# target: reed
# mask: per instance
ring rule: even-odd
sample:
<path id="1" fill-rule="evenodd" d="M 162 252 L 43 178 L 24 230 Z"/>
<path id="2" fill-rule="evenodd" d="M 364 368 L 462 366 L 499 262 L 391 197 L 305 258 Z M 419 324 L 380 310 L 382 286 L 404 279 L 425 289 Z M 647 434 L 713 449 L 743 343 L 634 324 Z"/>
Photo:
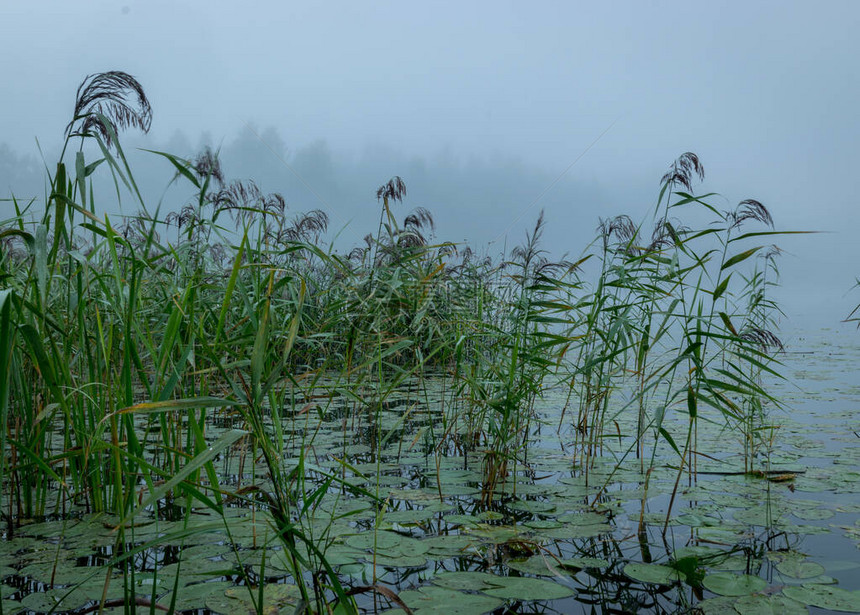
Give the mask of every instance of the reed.
<path id="1" fill-rule="evenodd" d="M 757 243 L 778 234 L 764 205 L 748 199 L 727 213 L 710 204 L 714 195 L 694 195 L 693 182 L 705 173 L 696 155 L 685 153 L 664 176 L 654 214 L 638 225 L 625 215 L 600 223 L 595 241 L 576 262 L 552 260 L 542 248 L 543 213 L 520 246 L 496 258 L 478 258 L 470 248 L 435 240 L 433 214 L 420 208 L 399 219 L 394 207 L 406 199 L 406 183 L 397 176 L 378 189 L 378 232 L 346 255 L 320 246 L 329 222 L 320 210 L 290 217 L 280 194 L 266 194 L 251 182 L 228 182 L 215 154 L 208 150 L 192 160 L 154 151 L 195 195 L 175 212 L 163 216 L 143 203 L 118 137 L 126 127 L 148 130 L 153 112 L 139 82 L 122 72 L 89 76 L 80 87 L 60 159 L 50 177 L 44 213 L 15 201 L 15 215 L 2 223 L 0 265 L 0 449 L 0 507 L 10 537 L 22 520 L 49 515 L 110 514 L 116 526 L 115 555 L 110 564 L 123 569 L 127 591 L 134 595 L 134 554 L 153 545 L 134 539 L 144 519 L 183 519 L 205 509 L 230 533 L 229 506 L 241 505 L 268 519 L 307 612 L 356 612 L 356 601 L 328 558 L 342 514 L 326 509 L 323 497 L 332 490 L 366 499 L 375 507 L 374 533 L 386 511 L 383 468 L 393 449 L 398 460 L 422 442 L 426 463 L 435 467 L 439 500 L 445 497 L 440 471 L 449 452 L 481 464 L 481 510 L 517 495 L 517 483 L 529 472 L 529 447 L 540 425 L 534 406 L 547 390 L 566 387 L 570 433 L 569 466 L 592 486 L 594 468 L 612 454 L 615 473 L 628 455 L 636 456 L 646 491 L 661 448 L 677 456 L 669 516 L 681 480 L 696 480 L 698 420 L 721 421 L 744 442 L 744 471 L 753 472 L 773 433 L 765 408 L 779 405 L 764 387 L 764 376 L 779 376 L 772 296 L 778 251 Z M 97 215 L 91 176 L 106 171 L 138 201 L 140 212 L 120 225 Z M 316 434 L 311 417 L 328 420 L 336 409 L 342 426 L 342 457 L 321 465 L 312 458 Z M 372 486 L 356 486 L 351 446 L 367 445 L 375 473 Z M 407 384 L 414 384 L 394 424 L 386 420 L 394 400 Z M 262 612 L 264 589 L 243 571 L 252 602 Z M 679 218 L 704 212 L 717 222 L 690 229 Z M 375 566 L 368 591 L 392 598 Z M 429 410 L 432 383 L 442 383 L 440 414 Z M 237 467 L 235 482 L 225 484 L 215 464 Z M 684 416 L 682 432 L 669 426 L 676 414 Z M 619 426 L 632 415 L 635 427 L 627 433 Z M 73 168 L 64 161 L 75 146 Z"/>

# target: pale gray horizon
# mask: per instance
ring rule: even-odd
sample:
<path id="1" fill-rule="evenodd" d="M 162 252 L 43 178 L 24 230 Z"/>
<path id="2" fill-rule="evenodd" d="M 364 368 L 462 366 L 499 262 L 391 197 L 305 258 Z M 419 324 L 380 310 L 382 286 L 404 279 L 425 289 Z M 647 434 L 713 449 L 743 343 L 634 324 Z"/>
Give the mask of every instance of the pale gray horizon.
<path id="1" fill-rule="evenodd" d="M 435 214 L 441 238 L 481 245 L 519 242 L 542 208 L 549 222 L 544 245 L 555 254 L 584 250 L 600 218 L 625 213 L 641 219 L 655 203 L 661 176 L 676 157 L 689 150 L 698 153 L 708 174 L 700 192 L 719 192 L 714 204 L 727 209 L 746 197 L 763 201 L 783 230 L 819 230 L 821 234 L 780 238 L 783 306 L 791 327 L 838 325 L 860 298 L 851 288 L 860 272 L 858 155 L 860 88 L 858 73 L 860 6 L 857 2 L 650 2 L 432 3 L 417 5 L 389 2 L 316 4 L 261 2 L 250 5 L 192 2 L 94 0 L 83 5 L 58 2 L 5 2 L 0 12 L 4 27 L 4 58 L 0 72 L 5 91 L 0 118 L 0 198 L 13 191 L 33 191 L 31 174 L 42 171 L 37 140 L 49 161 L 71 116 L 76 88 L 86 75 L 107 70 L 125 70 L 141 82 L 155 110 L 151 134 L 123 134 L 125 147 L 175 147 L 185 156 L 206 142 L 222 148 L 228 175 L 257 180 L 265 191 L 284 191 L 292 211 L 328 208 L 334 229 L 360 237 L 375 205 L 374 189 L 393 175 L 402 175 L 409 189 L 405 207 L 426 206 Z M 158 200 L 171 175 L 169 167 L 137 152 L 152 200 Z M 304 178 L 299 182 L 277 157 L 281 156 Z M 0 221 L 12 206 L 0 201 Z M 263 147 L 248 125 L 268 144 Z"/>

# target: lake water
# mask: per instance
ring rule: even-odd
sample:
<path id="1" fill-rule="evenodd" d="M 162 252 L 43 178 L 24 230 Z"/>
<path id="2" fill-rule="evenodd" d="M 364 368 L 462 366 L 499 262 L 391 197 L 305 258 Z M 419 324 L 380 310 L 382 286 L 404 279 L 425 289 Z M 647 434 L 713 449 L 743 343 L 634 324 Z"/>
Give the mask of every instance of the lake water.
<path id="1" fill-rule="evenodd" d="M 742 475 L 743 438 L 724 426 L 721 418 L 702 414 L 698 434 L 698 480 L 681 479 L 666 532 L 661 531 L 677 476 L 678 456 L 662 441 L 646 492 L 640 464 L 623 439 L 606 437 L 603 454 L 586 473 L 575 463 L 570 410 L 558 428 L 566 391 L 548 390 L 536 409 L 544 424 L 534 425 L 526 457 L 489 506 L 480 504 L 481 456 L 459 454 L 454 446 L 438 457 L 428 452 L 447 425 L 439 406 L 454 399 L 441 383 L 412 383 L 387 398 L 376 423 L 383 439 L 382 457 L 371 454 L 371 420 L 341 419 L 352 402 L 344 398 L 288 420 L 285 426 L 286 447 L 294 457 L 305 447 L 309 494 L 328 472 L 379 497 L 379 505 L 334 483 L 305 516 L 302 527 L 349 586 L 380 585 L 396 593 L 416 613 L 677 613 L 860 612 L 860 331 L 844 329 L 785 334 L 784 381 L 771 383 L 786 408 L 769 410 L 773 446 L 760 452 L 756 468 L 771 471 L 770 478 Z M 223 613 L 245 613 L 253 606 L 247 586 L 264 580 L 264 603 L 291 613 L 298 599 L 285 556 L 264 506 L 245 503 L 228 507 L 223 520 L 201 509 L 186 519 L 173 518 L 168 507 L 129 528 L 127 548 L 145 545 L 134 557 L 134 580 L 104 565 L 116 557 L 115 519 L 83 514 L 72 507 L 66 517 L 29 522 L 0 544 L 3 612 L 82 612 L 105 597 L 119 602 L 131 589 L 163 606 Z M 241 446 L 216 462 L 225 488 L 272 486 L 263 467 Z M 364 612 L 400 612 L 388 595 L 364 591 L 355 597 Z M 682 433 L 687 420 L 682 411 L 669 410 L 665 423 L 672 433 Z M 635 413 L 624 412 L 611 425 L 621 435 L 634 429 Z M 209 427 L 210 437 L 237 425 L 225 414 Z"/>

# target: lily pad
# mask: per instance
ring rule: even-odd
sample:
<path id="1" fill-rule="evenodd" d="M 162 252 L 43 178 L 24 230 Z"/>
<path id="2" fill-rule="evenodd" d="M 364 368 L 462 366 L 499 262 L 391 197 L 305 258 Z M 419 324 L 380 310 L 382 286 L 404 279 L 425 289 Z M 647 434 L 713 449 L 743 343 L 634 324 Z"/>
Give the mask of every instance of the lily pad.
<path id="1" fill-rule="evenodd" d="M 414 510 L 392 511 L 385 514 L 384 521 L 394 524 L 403 525 L 420 524 L 425 522 L 434 517 L 437 513 L 431 510 L 426 509 Z"/>
<path id="2" fill-rule="evenodd" d="M 231 587 L 222 592 L 211 592 L 205 599 L 205 607 L 222 615 L 246 615 L 260 611 L 254 606 L 258 596 L 258 587 L 250 590 L 246 587 Z M 277 615 L 280 609 L 287 605 L 296 605 L 301 597 L 297 586 L 284 584 L 268 584 L 263 587 L 263 598 L 262 611 L 263 615 Z M 253 600 L 250 593 L 253 592 Z"/>
<path id="3" fill-rule="evenodd" d="M 608 560 L 590 557 L 573 557 L 571 558 L 566 558 L 561 560 L 560 564 L 565 567 L 575 568 L 580 569 L 609 567 L 610 563 Z"/>
<path id="4" fill-rule="evenodd" d="M 833 510 L 824 508 L 816 508 L 812 507 L 810 508 L 801 508 L 792 510 L 792 514 L 799 519 L 812 521 L 813 520 L 824 520 L 832 518 L 835 514 Z"/>
<path id="5" fill-rule="evenodd" d="M 480 519 L 474 516 L 459 514 L 450 514 L 443 517 L 444 521 L 453 526 L 462 525 L 472 526 L 480 524 Z"/>
<path id="6" fill-rule="evenodd" d="M 808 615 L 808 608 L 801 603 L 782 595 L 774 595 L 754 594 L 738 598 L 734 605 L 735 610 L 741 615 Z"/>
<path id="7" fill-rule="evenodd" d="M 763 579 L 757 576 L 742 574 L 734 574 L 727 572 L 719 572 L 707 575 L 704 579 L 703 584 L 707 589 L 721 596 L 741 596 L 750 594 L 764 590 L 767 586 L 767 582 Z"/>
<path id="8" fill-rule="evenodd" d="M 626 565 L 623 570 L 624 574 L 633 579 L 645 583 L 668 585 L 672 585 L 680 580 L 680 573 L 674 569 L 664 565 L 649 563 L 641 563 L 633 562 Z"/>
<path id="9" fill-rule="evenodd" d="M 356 549 L 367 550 L 371 550 L 375 548 L 378 551 L 384 552 L 397 547 L 401 544 L 402 537 L 394 532 L 384 531 L 368 532 L 351 536 L 346 540 L 346 544 Z"/>
<path id="10" fill-rule="evenodd" d="M 433 559 L 453 557 L 461 555 L 472 545 L 475 543 L 475 539 L 466 535 L 460 534 L 458 535 L 441 535 L 425 539 L 422 541 L 428 548 L 427 555 Z"/>
<path id="11" fill-rule="evenodd" d="M 560 523 L 575 525 L 595 525 L 607 523 L 607 517 L 604 515 L 590 511 L 585 511 L 578 513 L 570 513 L 559 516 L 557 519 Z"/>
<path id="12" fill-rule="evenodd" d="M 226 590 L 234 587 L 232 583 L 224 581 L 199 583 L 191 585 L 185 586 L 178 591 L 174 608 L 177 611 L 196 609 L 201 609 L 205 607 L 206 601 L 210 594 L 217 595 L 223 595 Z M 159 603 L 166 606 L 170 604 L 173 595 L 169 593 L 160 599 Z"/>
<path id="13" fill-rule="evenodd" d="M 783 594 L 788 597 L 804 604 L 830 610 L 844 612 L 860 612 L 860 591 L 849 591 L 841 588 L 828 585 L 812 584 L 807 584 L 800 586 L 789 586 L 783 588 Z"/>
<path id="14" fill-rule="evenodd" d="M 22 599 L 21 604 L 24 608 L 40 613 L 46 613 L 52 611 L 68 611 L 77 609 L 84 606 L 90 599 L 85 592 L 75 589 L 71 590 L 67 589 L 52 589 L 42 592 L 36 592 L 29 594 Z"/>
<path id="15" fill-rule="evenodd" d="M 818 563 L 792 557 L 794 558 L 787 558 L 776 564 L 776 569 L 782 574 L 797 579 L 810 579 L 825 573 L 825 567 Z"/>
<path id="16" fill-rule="evenodd" d="M 24 610 L 23 605 L 19 602 L 8 600 L 2 599 L 2 612 L 6 615 L 15 615 L 20 612 Z"/>
<path id="17" fill-rule="evenodd" d="M 526 521 L 523 525 L 529 528 L 538 530 L 553 529 L 563 527 L 563 524 L 555 520 L 548 520 L 536 520 Z"/>
<path id="18" fill-rule="evenodd" d="M 535 500 L 519 500 L 508 504 L 508 508 L 515 511 L 538 513 L 544 513 L 554 511 L 556 506 L 550 502 L 539 501 Z"/>
<path id="19" fill-rule="evenodd" d="M 508 567 L 519 572 L 541 576 L 554 576 L 560 574 L 561 567 L 559 563 L 551 558 L 538 555 L 526 559 L 510 560 L 505 563 Z"/>
<path id="20" fill-rule="evenodd" d="M 432 584 L 444 588 L 454 590 L 465 590 L 480 591 L 498 584 L 497 582 L 500 577 L 486 572 L 470 571 L 464 572 L 445 572 L 438 574 L 431 578 Z"/>
<path id="21" fill-rule="evenodd" d="M 480 594 L 468 594 L 447 588 L 434 586 L 427 586 L 414 590 L 408 590 L 400 593 L 400 598 L 412 610 L 415 615 L 477 615 L 493 611 L 503 605 L 503 601 L 497 598 Z M 388 613 L 403 613 L 400 609 Z"/>
<path id="22" fill-rule="evenodd" d="M 545 538 L 553 540 L 570 540 L 578 538 L 586 538 L 597 537 L 612 530 L 608 524 L 593 524 L 583 525 L 567 524 L 561 527 L 545 529 L 537 532 L 539 536 Z"/>
<path id="23" fill-rule="evenodd" d="M 53 586 L 65 586 L 77 584 L 89 577 L 99 575 L 95 568 L 76 567 L 74 561 L 62 560 L 55 563 L 41 563 L 31 564 L 21 569 L 18 574 L 40 583 L 50 586 L 53 581 Z"/>
<path id="24" fill-rule="evenodd" d="M 703 600 L 698 603 L 697 608 L 706 615 L 738 615 L 734 607 L 737 600 L 735 597 L 719 597 Z"/>
<path id="25" fill-rule="evenodd" d="M 482 591 L 486 594 L 504 599 L 512 599 L 525 601 L 536 600 L 551 600 L 565 598 L 575 595 L 575 590 L 559 583 L 546 580 L 526 577 L 498 577 L 498 585 Z"/>

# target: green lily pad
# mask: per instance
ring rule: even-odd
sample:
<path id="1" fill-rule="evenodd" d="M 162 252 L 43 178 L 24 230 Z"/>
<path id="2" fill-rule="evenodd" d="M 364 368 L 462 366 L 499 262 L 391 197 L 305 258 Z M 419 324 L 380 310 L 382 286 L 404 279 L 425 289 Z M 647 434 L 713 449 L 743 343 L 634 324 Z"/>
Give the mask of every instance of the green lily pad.
<path id="1" fill-rule="evenodd" d="M 107 600 L 120 599 L 125 596 L 125 592 L 121 575 L 115 571 L 112 574 L 112 578 L 108 586 L 107 594 L 105 591 L 105 571 L 100 569 L 99 573 L 78 585 L 75 589 L 84 593 L 88 599 L 95 601 L 101 601 L 103 598 Z"/>
<path id="2" fill-rule="evenodd" d="M 35 539 L 28 537 L 16 536 L 16 537 L 0 543 L 0 556 L 6 558 L 22 551 L 28 550 L 39 543 Z"/>
<path id="3" fill-rule="evenodd" d="M 722 522 L 722 520 L 711 516 L 693 513 L 685 513 L 675 518 L 676 522 L 682 525 L 698 528 L 699 527 L 706 527 L 719 526 Z"/>
<path id="4" fill-rule="evenodd" d="M 334 545 L 326 550 L 325 555 L 327 561 L 333 566 L 353 564 L 359 559 L 365 557 L 365 553 L 359 550 L 353 549 L 347 545 Z"/>
<path id="5" fill-rule="evenodd" d="M 735 597 L 718 597 L 704 600 L 699 602 L 697 606 L 700 611 L 706 615 L 738 615 L 734 607 L 737 600 Z"/>
<path id="6" fill-rule="evenodd" d="M 552 529 L 563 527 L 562 523 L 555 520 L 550 520 L 536 520 L 526 521 L 523 525 L 531 529 L 541 530 Z"/>
<path id="7" fill-rule="evenodd" d="M 624 574 L 633 579 L 639 582 L 666 585 L 672 585 L 680 580 L 680 573 L 674 569 L 664 565 L 649 563 L 641 563 L 633 562 L 626 565 L 623 570 Z"/>
<path id="8" fill-rule="evenodd" d="M 444 522 L 454 526 L 461 525 L 473 526 L 480 524 L 480 519 L 474 516 L 459 514 L 443 515 Z"/>
<path id="9" fill-rule="evenodd" d="M 574 590 L 557 582 L 526 577 L 498 577 L 497 586 L 483 590 L 485 594 L 500 598 L 526 601 L 537 600 L 551 600 L 565 598 L 575 595 Z"/>
<path id="10" fill-rule="evenodd" d="M 19 602 L 3 599 L 2 602 L 2 612 L 6 615 L 15 615 L 20 612 L 24 610 L 23 605 Z"/>
<path id="11" fill-rule="evenodd" d="M 568 524 L 561 527 L 538 530 L 537 533 L 540 537 L 555 540 L 570 540 L 578 538 L 587 538 L 596 537 L 611 531 L 611 527 L 607 524 L 596 524 L 582 525 Z"/>
<path id="12" fill-rule="evenodd" d="M 427 586 L 414 590 L 408 590 L 400 593 L 400 598 L 412 610 L 415 615 L 477 615 L 493 611 L 503 605 L 503 601 L 497 598 L 480 594 L 468 594 L 447 588 L 434 586 Z M 399 609 L 388 613 L 403 613 Z"/>
<path id="13" fill-rule="evenodd" d="M 810 579 L 825 573 L 825 567 L 818 563 L 810 561 L 805 561 L 801 558 L 791 557 L 793 558 L 787 558 L 776 564 L 776 569 L 782 574 L 797 579 Z"/>
<path id="14" fill-rule="evenodd" d="M 75 584 L 83 581 L 86 577 L 96 574 L 96 570 L 89 568 L 85 568 L 74 566 L 75 562 L 67 560 L 62 560 L 55 563 L 37 563 L 28 565 L 21 569 L 18 574 L 43 584 L 51 586 L 52 578 L 54 586 L 65 586 Z"/>
<path id="15" fill-rule="evenodd" d="M 704 563 L 710 563 L 724 558 L 726 554 L 723 550 L 715 547 L 699 545 L 692 545 L 678 548 L 674 551 L 672 555 L 675 560 L 693 556 L 699 558 Z"/>
<path id="16" fill-rule="evenodd" d="M 419 555 L 405 555 L 401 554 L 389 555 L 380 554 L 378 553 L 375 558 L 376 565 L 388 568 L 421 568 L 427 565 L 427 558 Z M 367 560 L 370 561 L 370 557 L 366 557 Z"/>
<path id="17" fill-rule="evenodd" d="M 516 511 L 536 513 L 544 513 L 554 511 L 556 507 L 550 502 L 546 502 L 534 500 L 519 500 L 508 504 L 508 508 Z"/>
<path id="18" fill-rule="evenodd" d="M 741 615 L 808 615 L 808 608 L 801 603 L 781 595 L 775 595 L 753 594 L 738 598 L 734 605 L 735 610 Z"/>
<path id="19" fill-rule="evenodd" d="M 430 579 L 432 584 L 441 587 L 452 590 L 461 590 L 480 591 L 490 587 L 498 585 L 498 576 L 486 572 L 470 571 L 463 572 L 445 572 L 435 575 Z"/>
<path id="20" fill-rule="evenodd" d="M 747 570 L 748 564 L 748 559 L 745 555 L 732 555 L 722 558 L 718 558 L 712 561 L 708 561 L 706 564 L 707 568 L 719 571 L 727 571 L 738 572 Z M 757 560 L 753 560 L 754 564 Z"/>
<path id="21" fill-rule="evenodd" d="M 475 539 L 466 535 L 461 534 L 457 535 L 441 535 L 425 539 L 422 541 L 428 548 L 427 555 L 433 559 L 453 557 L 461 555 L 475 543 Z"/>
<path id="22" fill-rule="evenodd" d="M 216 561 L 205 559 L 195 561 L 185 561 L 164 566 L 158 569 L 157 574 L 158 580 L 171 588 L 178 573 L 179 576 L 179 587 L 237 573 L 238 569 L 236 565 L 228 561 Z M 267 569 L 271 563 L 267 559 Z"/>
<path id="23" fill-rule="evenodd" d="M 734 516 L 735 520 L 743 524 L 759 526 L 770 526 L 778 523 L 782 515 L 783 511 L 775 507 L 768 507 L 763 505 L 759 505 L 745 510 L 735 511 Z"/>
<path id="24" fill-rule="evenodd" d="M 437 513 L 431 510 L 426 509 L 395 511 L 387 512 L 384 517 L 384 521 L 401 525 L 418 524 L 422 523 L 434 517 Z"/>
<path id="25" fill-rule="evenodd" d="M 832 518 L 835 514 L 833 510 L 824 508 L 801 508 L 792 510 L 792 514 L 799 519 L 811 521 L 816 520 L 824 520 Z"/>
<path id="26" fill-rule="evenodd" d="M 479 519 L 483 521 L 495 521 L 500 520 L 505 518 L 505 515 L 499 512 L 491 510 L 487 510 L 480 513 L 475 516 Z"/>
<path id="27" fill-rule="evenodd" d="M 211 592 L 205 598 L 205 607 L 222 615 L 246 615 L 257 612 L 255 605 L 258 595 L 259 588 L 231 587 L 222 592 Z M 297 586 L 284 584 L 268 584 L 263 586 L 263 595 L 262 614 L 267 615 L 277 615 L 280 609 L 287 605 L 293 605 L 297 604 L 301 596 Z M 250 593 L 253 592 L 253 600 Z"/>
<path id="28" fill-rule="evenodd" d="M 39 547 L 29 551 L 20 555 L 19 560 L 23 565 L 40 564 L 47 564 L 53 567 L 55 563 L 60 567 L 66 565 L 73 566 L 75 561 L 71 561 L 74 555 L 73 551 L 66 549 L 57 549 L 56 546 L 43 544 Z"/>
<path id="29" fill-rule="evenodd" d="M 604 515 L 590 511 L 585 511 L 578 513 L 570 513 L 558 516 L 556 520 L 564 524 L 579 525 L 592 525 L 607 524 L 607 517 Z"/>
<path id="30" fill-rule="evenodd" d="M 224 581 L 218 581 L 216 582 L 207 582 L 190 585 L 181 588 L 176 595 L 175 610 L 178 611 L 196 609 L 201 609 L 205 607 L 207 599 L 210 595 L 223 595 L 226 590 L 235 587 L 232 583 Z M 165 606 L 169 605 L 173 595 L 169 593 L 159 599 L 159 603 Z"/>
<path id="31" fill-rule="evenodd" d="M 703 585 L 712 592 L 722 596 L 741 596 L 762 591 L 767 587 L 767 582 L 763 579 L 757 576 L 742 574 L 734 574 L 727 572 L 718 572 L 707 575 L 704 579 Z"/>
<path id="32" fill-rule="evenodd" d="M 371 550 L 375 548 L 378 551 L 384 552 L 397 547 L 400 545 L 402 538 L 399 534 L 387 531 L 380 531 L 376 532 L 368 532 L 351 536 L 346 540 L 346 544 L 356 549 L 365 550 Z"/>
<path id="33" fill-rule="evenodd" d="M 849 591 L 841 588 L 828 585 L 812 584 L 808 584 L 800 586 L 788 586 L 783 588 L 783 594 L 803 604 L 841 612 L 860 612 L 860 591 Z"/>
<path id="34" fill-rule="evenodd" d="M 580 569 L 609 567 L 610 563 L 608 560 L 590 557 L 574 557 L 570 558 L 566 558 L 561 560 L 560 564 L 565 567 Z"/>
<path id="35" fill-rule="evenodd" d="M 21 604 L 24 608 L 41 613 L 46 613 L 50 611 L 58 611 L 60 612 L 74 610 L 83 607 L 90 599 L 87 594 L 77 589 L 52 589 L 42 592 L 36 592 L 29 594 L 22 599 Z"/>
<path id="36" fill-rule="evenodd" d="M 555 576 L 561 573 L 561 565 L 552 558 L 545 558 L 538 555 L 525 559 L 508 560 L 506 564 L 509 568 L 523 573 L 532 574 L 539 576 Z"/>

